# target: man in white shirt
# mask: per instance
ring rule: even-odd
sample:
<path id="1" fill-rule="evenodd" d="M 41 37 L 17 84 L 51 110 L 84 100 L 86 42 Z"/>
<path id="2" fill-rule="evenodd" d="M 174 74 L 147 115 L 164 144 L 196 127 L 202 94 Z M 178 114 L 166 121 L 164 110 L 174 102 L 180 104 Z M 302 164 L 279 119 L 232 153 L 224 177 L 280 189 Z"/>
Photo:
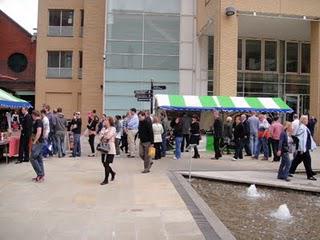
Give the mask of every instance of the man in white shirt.
<path id="1" fill-rule="evenodd" d="M 297 114 L 295 114 L 293 115 L 292 130 L 292 135 L 295 136 L 297 132 L 300 122 Z"/>
<path id="2" fill-rule="evenodd" d="M 50 123 L 48 117 L 46 115 L 46 110 L 44 109 L 41 110 L 41 115 L 43 126 L 43 136 L 44 142 L 43 153 L 43 157 L 47 157 L 48 153 L 52 150 L 49 149 L 48 143 L 48 139 L 50 131 Z"/>

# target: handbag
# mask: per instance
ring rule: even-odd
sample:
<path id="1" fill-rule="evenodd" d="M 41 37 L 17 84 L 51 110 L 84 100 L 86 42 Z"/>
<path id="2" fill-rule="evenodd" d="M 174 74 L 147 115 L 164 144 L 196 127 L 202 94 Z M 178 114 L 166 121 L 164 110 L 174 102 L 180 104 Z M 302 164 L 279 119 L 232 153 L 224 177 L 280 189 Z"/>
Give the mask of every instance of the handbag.
<path id="1" fill-rule="evenodd" d="M 110 150 L 110 144 L 108 143 L 99 143 L 96 148 L 97 150 L 103 153 L 108 153 Z"/>
<path id="2" fill-rule="evenodd" d="M 86 138 L 87 137 L 89 136 L 89 130 L 90 129 L 86 128 L 83 134 Z"/>
<path id="3" fill-rule="evenodd" d="M 153 147 L 149 147 L 148 152 L 148 156 L 152 158 L 156 157 L 155 156 L 156 149 Z"/>

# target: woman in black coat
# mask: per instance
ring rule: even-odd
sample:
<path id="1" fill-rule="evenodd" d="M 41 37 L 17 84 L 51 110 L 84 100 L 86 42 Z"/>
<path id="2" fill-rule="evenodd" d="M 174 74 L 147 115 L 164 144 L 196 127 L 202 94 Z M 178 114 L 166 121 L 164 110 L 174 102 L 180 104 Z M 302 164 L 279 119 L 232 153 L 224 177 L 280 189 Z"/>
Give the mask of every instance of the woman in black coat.
<path id="1" fill-rule="evenodd" d="M 191 128 L 190 131 L 191 135 L 190 140 L 190 145 L 193 145 L 194 147 L 194 154 L 193 158 L 200 158 L 200 156 L 198 150 L 197 145 L 199 145 L 200 137 L 200 132 L 199 119 L 197 115 L 193 115 L 192 118 Z"/>
<path id="2" fill-rule="evenodd" d="M 242 149 L 243 149 L 244 138 L 245 134 L 244 127 L 241 121 L 240 116 L 237 116 L 235 119 L 234 133 L 235 147 L 235 154 L 232 160 L 236 161 L 238 159 L 243 159 Z"/>

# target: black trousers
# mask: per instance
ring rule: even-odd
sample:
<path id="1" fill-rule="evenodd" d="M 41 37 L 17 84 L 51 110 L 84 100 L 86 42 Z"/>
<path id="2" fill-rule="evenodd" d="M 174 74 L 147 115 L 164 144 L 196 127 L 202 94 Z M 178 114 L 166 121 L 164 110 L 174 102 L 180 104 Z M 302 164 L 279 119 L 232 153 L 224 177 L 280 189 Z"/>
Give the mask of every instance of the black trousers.
<path id="1" fill-rule="evenodd" d="M 194 157 L 200 157 L 199 152 L 197 146 L 198 145 L 194 145 Z"/>
<path id="2" fill-rule="evenodd" d="M 120 148 L 123 149 L 123 148 L 125 149 L 125 153 L 128 153 L 128 144 L 127 135 L 128 134 L 124 133 L 123 134 L 121 137 L 121 144 Z"/>
<path id="3" fill-rule="evenodd" d="M 162 143 L 160 142 L 158 143 L 154 143 L 155 151 L 156 149 L 155 154 L 155 159 L 161 159 L 161 149 Z"/>
<path id="4" fill-rule="evenodd" d="M 301 162 L 303 162 L 306 172 L 306 174 L 308 178 L 313 176 L 313 173 L 311 165 L 311 158 L 309 150 L 303 153 L 301 152 L 298 152 L 292 162 L 289 172 L 290 174 L 294 174 L 296 170 L 296 169 Z"/>
<path id="5" fill-rule="evenodd" d="M 190 143 L 190 134 L 183 134 L 183 137 L 181 147 L 181 152 L 185 152 L 184 151 L 185 146 L 187 149 Z M 185 145 L 186 142 L 186 147 Z"/>
<path id="6" fill-rule="evenodd" d="M 279 140 L 273 139 L 272 140 L 272 141 L 273 157 L 274 155 L 273 160 L 274 161 L 280 161 L 280 156 L 277 156 L 277 153 L 279 144 Z"/>
<path id="7" fill-rule="evenodd" d="M 222 138 L 220 137 L 218 137 L 214 136 L 214 144 L 215 158 L 217 159 L 221 157 L 222 157 L 220 147 L 221 142 Z"/>
<path id="8" fill-rule="evenodd" d="M 114 155 L 108 154 L 101 154 L 101 160 L 103 165 L 105 169 L 105 177 L 104 181 L 107 182 L 108 182 L 108 180 L 109 174 L 114 175 L 115 173 L 111 167 L 110 168 L 110 163 L 114 162 L 113 161 Z"/>
<path id="9" fill-rule="evenodd" d="M 270 138 L 269 137 L 267 141 L 268 147 L 268 149 L 269 157 L 272 157 L 272 139 Z"/>
<path id="10" fill-rule="evenodd" d="M 28 136 L 21 135 L 20 139 L 19 152 L 19 161 L 29 161 L 29 147 L 30 137 Z"/>
<path id="11" fill-rule="evenodd" d="M 235 153 L 234 158 L 239 159 L 243 159 L 243 151 L 244 139 L 235 139 Z"/>
<path id="12" fill-rule="evenodd" d="M 89 141 L 88 139 L 90 146 L 92 154 L 93 153 L 95 153 L 94 140 L 95 142 L 95 134 L 90 134 L 89 137 Z"/>
<path id="13" fill-rule="evenodd" d="M 250 141 L 249 137 L 245 138 L 243 140 L 243 146 L 245 150 L 246 154 L 246 155 L 250 156 L 252 155 L 250 145 Z"/>

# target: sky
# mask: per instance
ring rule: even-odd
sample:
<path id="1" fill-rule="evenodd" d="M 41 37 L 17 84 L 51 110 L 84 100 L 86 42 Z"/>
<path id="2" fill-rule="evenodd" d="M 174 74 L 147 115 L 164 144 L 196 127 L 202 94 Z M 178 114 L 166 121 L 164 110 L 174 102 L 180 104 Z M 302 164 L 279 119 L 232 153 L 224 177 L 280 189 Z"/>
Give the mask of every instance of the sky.
<path id="1" fill-rule="evenodd" d="M 0 0 L 0 9 L 4 12 L 15 21 L 29 32 L 32 33 L 34 32 L 33 28 L 37 28 L 38 3 L 38 0 Z"/>

